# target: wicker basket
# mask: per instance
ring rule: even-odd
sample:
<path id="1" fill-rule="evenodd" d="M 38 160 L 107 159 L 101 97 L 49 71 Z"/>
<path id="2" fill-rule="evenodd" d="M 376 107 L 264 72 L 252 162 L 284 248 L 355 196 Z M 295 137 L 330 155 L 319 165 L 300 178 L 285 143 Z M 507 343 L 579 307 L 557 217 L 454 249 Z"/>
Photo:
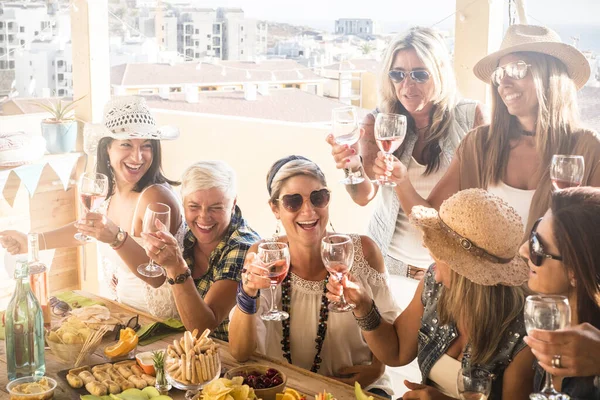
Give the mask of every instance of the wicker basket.
<path id="1" fill-rule="evenodd" d="M 65 344 L 52 341 L 48 340 L 48 335 L 46 335 L 46 342 L 50 348 L 54 355 L 63 361 L 73 366 L 79 356 L 84 345 L 84 343 L 70 344 Z M 81 358 L 84 362 L 97 349 L 100 343 L 87 348 L 86 353 Z"/>

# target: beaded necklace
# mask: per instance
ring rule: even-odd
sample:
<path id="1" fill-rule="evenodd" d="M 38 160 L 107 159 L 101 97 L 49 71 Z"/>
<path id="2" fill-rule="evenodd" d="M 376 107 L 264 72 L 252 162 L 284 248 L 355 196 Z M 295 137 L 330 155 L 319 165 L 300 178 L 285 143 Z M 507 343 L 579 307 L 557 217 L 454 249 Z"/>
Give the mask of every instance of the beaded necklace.
<path id="1" fill-rule="evenodd" d="M 287 359 L 288 363 L 292 364 L 290 343 L 290 323 L 292 315 L 290 308 L 291 296 L 291 271 L 286 277 L 282 283 L 282 310 L 289 314 L 289 319 L 282 320 L 283 334 L 283 338 L 281 342 L 282 346 L 283 356 Z M 320 355 L 327 330 L 327 324 L 329 312 L 328 306 L 329 302 L 326 296 L 327 291 L 326 287 L 329 275 L 325 280 L 317 329 L 317 336 L 315 340 L 316 345 L 315 347 L 317 351 L 314 358 L 313 364 L 311 368 L 311 372 L 316 373 L 319 369 L 322 361 Z"/>

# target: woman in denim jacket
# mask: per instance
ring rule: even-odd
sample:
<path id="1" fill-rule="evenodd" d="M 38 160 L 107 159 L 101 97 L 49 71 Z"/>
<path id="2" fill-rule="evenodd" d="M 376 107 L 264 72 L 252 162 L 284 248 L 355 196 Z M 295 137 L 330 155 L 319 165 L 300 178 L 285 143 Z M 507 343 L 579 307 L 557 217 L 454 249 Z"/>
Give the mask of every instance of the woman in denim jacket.
<path id="1" fill-rule="evenodd" d="M 544 379 L 544 369 L 553 375 L 555 389 L 570 396 L 572 400 L 600 399 L 600 228 L 600 189 L 586 187 L 555 191 L 552 196 L 551 208 L 532 228 L 528 243 L 523 244 L 520 250 L 521 255 L 528 260 L 531 272 L 528 284 L 530 289 L 538 293 L 563 295 L 568 298 L 571 309 L 571 328 L 556 331 L 534 331 L 525 339 L 539 361 L 536 365 L 535 390 L 541 389 Z"/>
<path id="2" fill-rule="evenodd" d="M 528 399 L 533 383 L 533 355 L 523 341 L 525 330 L 522 316 L 525 296 L 522 284 L 528 279 L 528 267 L 517 253 L 523 233 L 523 225 L 517 212 L 500 198 L 481 189 L 469 189 L 455 194 L 441 205 L 439 213 L 434 209 L 418 206 L 412 209 L 411 220 L 423 233 L 423 241 L 435 262 L 428 270 L 408 308 L 391 324 L 380 318 L 375 302 L 350 277 L 342 282 L 345 297 L 356 305 L 355 317 L 373 354 L 388 366 L 407 365 L 417 356 L 422 375 L 422 384 L 405 382 L 410 391 L 403 395 L 402 399 L 439 399 L 458 398 L 457 377 L 461 367 L 477 366 L 490 372 L 493 376 L 491 399 L 500 400 Z M 336 300 L 342 289 L 340 283 L 330 280 L 328 285 L 330 300 Z"/>

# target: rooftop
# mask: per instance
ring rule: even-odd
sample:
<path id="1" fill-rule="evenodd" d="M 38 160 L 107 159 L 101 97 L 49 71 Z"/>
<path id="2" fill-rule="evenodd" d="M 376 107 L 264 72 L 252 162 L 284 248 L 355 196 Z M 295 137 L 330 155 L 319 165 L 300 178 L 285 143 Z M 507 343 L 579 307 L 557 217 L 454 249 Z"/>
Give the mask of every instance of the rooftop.
<path id="1" fill-rule="evenodd" d="M 199 103 L 189 103 L 185 101 L 185 95 L 180 93 L 171 93 L 170 98 L 165 100 L 155 95 L 145 96 L 148 105 L 153 109 L 167 110 L 220 115 L 267 120 L 271 120 L 309 124 L 321 124 L 330 122 L 333 109 L 346 105 L 338 101 L 315 95 L 296 89 L 277 89 L 269 91 L 267 96 L 257 94 L 256 100 L 245 100 L 243 91 L 227 92 L 199 92 Z"/>
<path id="2" fill-rule="evenodd" d="M 72 98 L 62 97 L 38 98 L 29 98 L 15 97 L 2 104 L 0 110 L 0 115 L 19 115 L 26 114 L 45 113 L 46 111 L 34 103 L 38 102 L 43 103 L 47 103 L 49 102 L 54 104 L 61 100 L 63 101 L 63 104 L 72 100 Z"/>
<path id="3" fill-rule="evenodd" d="M 199 63 L 158 64 L 152 63 L 131 63 L 118 65 L 111 68 L 111 84 L 128 87 L 155 85 L 167 85 L 174 86 L 188 84 L 212 85 L 217 84 L 232 84 L 236 83 L 273 81 L 273 73 L 275 77 L 275 82 L 299 82 L 322 81 L 321 77 L 294 60 L 266 60 L 259 63 L 238 61 L 221 61 L 217 64 L 202 63 L 198 70 Z M 246 73 L 250 73 L 251 77 L 247 78 Z M 301 70 L 302 78 L 297 74 Z"/>
<path id="4" fill-rule="evenodd" d="M 372 59 L 354 59 L 349 61 L 345 61 L 338 63 L 325 67 L 325 69 L 330 70 L 336 70 L 348 72 L 369 72 L 378 73 L 380 66 L 380 62 L 376 60 Z"/>

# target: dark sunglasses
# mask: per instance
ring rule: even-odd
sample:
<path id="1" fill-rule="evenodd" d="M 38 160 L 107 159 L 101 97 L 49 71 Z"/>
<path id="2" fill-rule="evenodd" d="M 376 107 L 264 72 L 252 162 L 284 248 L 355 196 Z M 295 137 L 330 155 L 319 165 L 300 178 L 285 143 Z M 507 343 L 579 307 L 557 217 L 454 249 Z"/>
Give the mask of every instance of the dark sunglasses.
<path id="1" fill-rule="evenodd" d="M 291 212 L 296 212 L 300 210 L 304 204 L 305 200 L 301 194 L 288 194 L 283 196 L 276 201 L 281 201 L 282 206 L 287 210 Z M 327 188 L 323 188 L 325 189 L 316 190 L 310 193 L 309 199 L 312 205 L 316 208 L 322 208 L 326 207 L 329 203 L 330 199 L 330 192 Z"/>
<path id="2" fill-rule="evenodd" d="M 492 83 L 496 86 L 500 85 L 503 78 L 506 76 L 510 77 L 511 79 L 520 80 L 526 77 L 528 72 L 528 68 L 532 66 L 523 61 L 516 61 L 507 64 L 501 67 L 497 67 L 492 73 L 491 78 Z"/>
<path id="3" fill-rule="evenodd" d="M 562 261 L 562 257 L 549 254 L 545 253 L 538 234 L 537 235 L 536 229 L 538 225 L 542 218 L 541 218 L 536 221 L 532 227 L 529 239 L 529 258 L 534 265 L 540 267 L 545 259 L 551 259 L 555 260 Z"/>
<path id="4" fill-rule="evenodd" d="M 115 339 L 115 341 L 119 341 L 121 329 L 130 328 L 137 332 L 141 327 L 139 323 L 139 315 L 137 315 L 133 317 L 124 325 L 122 324 L 117 324 L 115 327 L 116 334 Z"/>
<path id="5" fill-rule="evenodd" d="M 417 69 L 408 72 L 399 70 L 390 70 L 388 73 L 389 78 L 396 83 L 401 83 L 408 75 L 415 83 L 424 83 L 428 81 L 430 77 L 429 71 L 422 69 Z"/>
<path id="6" fill-rule="evenodd" d="M 63 317 L 71 311 L 71 306 L 67 303 L 61 300 L 54 296 L 53 296 L 48 299 L 48 304 L 50 307 L 53 314 L 60 317 Z"/>

